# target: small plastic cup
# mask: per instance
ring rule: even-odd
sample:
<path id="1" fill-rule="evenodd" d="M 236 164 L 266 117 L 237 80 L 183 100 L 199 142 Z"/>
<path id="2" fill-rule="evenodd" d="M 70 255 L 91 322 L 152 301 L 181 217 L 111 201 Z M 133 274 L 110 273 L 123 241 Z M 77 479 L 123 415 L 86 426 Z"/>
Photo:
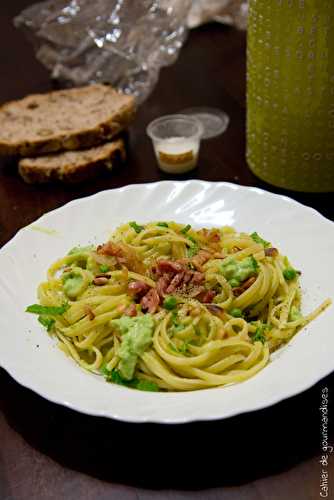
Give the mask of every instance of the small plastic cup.
<path id="1" fill-rule="evenodd" d="M 160 169 L 165 172 L 175 174 L 181 174 L 189 171 L 195 168 L 197 164 L 201 138 L 204 130 L 202 124 L 195 117 L 179 114 L 163 116 L 151 122 L 147 128 L 147 133 L 152 140 L 153 145 L 157 161 Z"/>

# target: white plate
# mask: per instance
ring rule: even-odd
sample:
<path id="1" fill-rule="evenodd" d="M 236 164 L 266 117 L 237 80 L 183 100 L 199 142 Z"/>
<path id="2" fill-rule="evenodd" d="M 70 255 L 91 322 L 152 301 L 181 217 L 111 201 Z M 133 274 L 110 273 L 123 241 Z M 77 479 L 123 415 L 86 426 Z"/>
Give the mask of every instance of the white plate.
<path id="1" fill-rule="evenodd" d="M 304 292 L 303 308 L 306 313 L 327 297 L 334 297 L 334 278 L 331 264 L 334 253 L 334 224 L 315 211 L 287 198 L 257 189 L 228 184 L 197 181 L 177 182 L 164 182 L 131 186 L 102 192 L 70 203 L 43 216 L 33 224 L 21 230 L 0 252 L 0 291 L 1 303 L 0 326 L 0 365 L 20 383 L 52 401 L 91 415 L 104 416 L 131 422 L 149 422 L 176 423 L 224 418 L 241 413 L 266 407 L 307 389 L 334 369 L 334 331 L 333 310 L 332 306 L 294 338 L 289 345 L 277 352 L 268 366 L 253 378 L 234 386 L 183 393 L 153 393 L 137 391 L 106 383 L 103 378 L 84 371 L 62 353 L 37 322 L 36 316 L 24 312 L 26 306 L 36 301 L 36 289 L 51 262 L 63 255 L 74 245 L 104 242 L 115 227 L 125 221 L 173 220 L 198 226 L 233 225 L 239 230 L 250 232 L 256 231 L 281 249 L 302 272 L 302 285 Z"/>

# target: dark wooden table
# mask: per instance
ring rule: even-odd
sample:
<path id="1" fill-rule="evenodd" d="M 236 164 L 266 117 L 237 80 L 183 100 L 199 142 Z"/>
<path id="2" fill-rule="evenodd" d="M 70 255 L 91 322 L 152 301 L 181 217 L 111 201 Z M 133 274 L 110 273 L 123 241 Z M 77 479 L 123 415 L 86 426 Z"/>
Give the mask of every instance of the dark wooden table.
<path id="1" fill-rule="evenodd" d="M 320 498 L 321 465 L 320 424 L 321 389 L 329 387 L 329 415 L 334 411 L 331 396 L 334 389 L 334 375 L 328 377 L 306 392 L 265 410 L 217 422 L 170 426 L 148 425 L 132 425 L 82 415 L 49 402 L 17 384 L 10 376 L 0 369 L 0 500 L 103 499 L 192 499 L 303 500 Z M 190 177 L 215 181 L 227 181 L 268 188 L 272 191 L 281 192 L 260 182 L 248 171 L 245 158 L 245 34 L 226 27 L 212 24 L 192 32 L 176 64 L 162 71 L 159 83 L 151 97 L 140 110 L 130 133 L 129 164 L 112 174 L 79 186 L 27 186 L 18 176 L 12 163 L 2 162 L 0 169 L 0 246 L 8 241 L 18 230 L 44 213 L 74 199 L 108 188 L 118 187 L 130 183 L 153 181 L 170 178 L 157 170 L 150 143 L 145 133 L 145 127 L 152 118 L 191 106 L 214 106 L 225 110 L 231 116 L 231 123 L 225 135 L 203 143 L 199 168 Z M 7 0 L 0 3 L 0 102 L 52 88 L 47 72 L 35 61 L 32 49 L 22 34 L 12 27 L 12 17 L 29 4 L 29 0 Z M 328 217 L 333 218 L 331 195 L 288 194 L 315 208 Z M 334 461 L 330 458 L 327 468 L 329 475 L 329 498 L 334 498 Z"/>

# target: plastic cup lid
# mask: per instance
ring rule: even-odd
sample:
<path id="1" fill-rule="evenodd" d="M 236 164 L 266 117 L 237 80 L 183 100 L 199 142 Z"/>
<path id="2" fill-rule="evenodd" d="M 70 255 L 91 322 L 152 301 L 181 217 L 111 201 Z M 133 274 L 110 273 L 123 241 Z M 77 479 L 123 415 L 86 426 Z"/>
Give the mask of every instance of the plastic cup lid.
<path id="1" fill-rule="evenodd" d="M 227 129 L 229 122 L 229 118 L 227 114 L 219 109 L 215 108 L 205 107 L 192 107 L 181 111 L 182 114 L 187 115 L 192 115 L 200 121 L 203 127 L 204 131 L 201 139 L 207 139 L 215 137 L 223 133 Z"/>

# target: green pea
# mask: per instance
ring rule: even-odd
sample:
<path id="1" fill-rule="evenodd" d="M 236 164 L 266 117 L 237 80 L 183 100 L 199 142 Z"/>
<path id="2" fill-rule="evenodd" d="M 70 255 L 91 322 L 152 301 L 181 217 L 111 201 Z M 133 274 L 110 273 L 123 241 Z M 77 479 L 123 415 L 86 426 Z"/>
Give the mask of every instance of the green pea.
<path id="1" fill-rule="evenodd" d="M 285 280 L 289 281 L 296 278 L 297 274 L 297 271 L 294 269 L 290 267 L 288 268 L 287 268 L 283 271 L 283 275 L 285 279 Z"/>
<path id="2" fill-rule="evenodd" d="M 236 318 L 241 318 L 243 317 L 243 313 L 241 309 L 239 308 L 234 308 L 229 311 L 229 313 L 230 315 Z"/>
<path id="3" fill-rule="evenodd" d="M 177 299 L 173 296 L 170 295 L 165 298 L 163 303 L 163 307 L 168 310 L 172 310 L 176 307 L 177 303 Z"/>

